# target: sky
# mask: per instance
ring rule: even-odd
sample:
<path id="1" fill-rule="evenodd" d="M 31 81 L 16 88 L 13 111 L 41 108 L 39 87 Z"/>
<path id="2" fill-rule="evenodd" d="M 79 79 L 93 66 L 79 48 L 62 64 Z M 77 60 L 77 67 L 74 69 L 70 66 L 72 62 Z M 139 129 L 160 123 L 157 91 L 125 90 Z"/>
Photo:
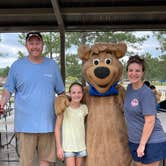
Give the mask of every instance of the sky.
<path id="1" fill-rule="evenodd" d="M 20 51 L 21 49 L 21 51 L 26 53 L 27 55 L 27 52 L 24 46 L 19 43 L 18 40 L 18 33 L 1 33 L 0 36 L 1 40 L 0 45 L 0 54 L 2 54 L 5 56 L 0 57 L 0 68 L 5 68 L 3 67 L 9 66 L 16 60 L 18 59 L 18 51 Z"/>
<path id="2" fill-rule="evenodd" d="M 139 49 L 138 52 L 135 52 L 139 54 L 143 54 L 147 52 L 148 52 L 154 57 L 156 57 L 162 54 L 163 53 L 159 50 L 156 50 L 157 47 L 159 47 L 159 42 L 153 37 L 153 33 L 150 31 L 142 31 L 138 32 L 135 32 L 135 35 L 140 36 L 140 37 L 144 35 L 148 35 L 151 37 L 143 43 L 140 47 L 140 51 Z"/>
<path id="3" fill-rule="evenodd" d="M 26 56 L 28 54 L 27 51 L 24 46 L 19 43 L 18 40 L 19 39 L 18 36 L 20 34 L 16 33 L 1 33 L 0 36 L 1 40 L 0 45 L 0 54 L 2 54 L 5 56 L 1 57 L 0 55 L 0 68 L 5 68 L 3 67 L 10 66 L 16 59 L 17 61 L 18 55 L 18 51 L 21 51 L 25 53 Z M 143 45 L 139 46 L 141 48 L 138 50 L 134 50 L 135 54 L 145 54 L 143 53 L 148 52 L 153 56 L 158 56 L 162 53 L 160 51 L 155 49 L 159 44 L 157 40 L 156 40 L 152 37 L 150 37 Z M 136 32 L 136 35 L 140 36 L 144 35 L 148 35 L 152 36 L 152 32 L 148 31 L 138 31 L 140 32 Z M 76 50 L 74 50 L 72 51 L 76 53 Z M 128 48 L 129 50 L 131 49 L 129 48 Z"/>

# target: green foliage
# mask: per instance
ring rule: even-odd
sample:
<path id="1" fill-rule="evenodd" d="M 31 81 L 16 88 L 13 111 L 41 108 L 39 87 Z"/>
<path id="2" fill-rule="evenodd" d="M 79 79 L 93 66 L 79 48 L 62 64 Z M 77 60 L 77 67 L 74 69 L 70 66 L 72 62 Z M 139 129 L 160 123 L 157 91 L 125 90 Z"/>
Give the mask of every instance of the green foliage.
<path id="1" fill-rule="evenodd" d="M 166 55 L 163 55 L 159 57 L 153 57 L 149 54 L 146 54 L 145 57 L 144 56 L 147 65 L 146 67 L 145 78 L 148 80 L 166 80 Z"/>
<path id="2" fill-rule="evenodd" d="M 156 36 L 156 38 L 159 42 L 160 43 L 160 47 L 158 48 L 157 46 L 156 49 L 159 49 L 164 52 L 165 50 L 166 52 L 166 31 L 159 31 L 157 32 L 153 32 L 154 36 L 155 38 Z"/>
<path id="3" fill-rule="evenodd" d="M 69 90 L 69 86 L 72 85 L 70 84 L 76 81 L 80 82 L 80 81 L 77 77 L 69 76 L 66 78 L 66 92 L 70 91 Z"/>
<path id="4" fill-rule="evenodd" d="M 7 77 L 8 73 L 10 68 L 8 66 L 5 68 L 1 68 L 0 71 L 0 77 Z"/>
<path id="5" fill-rule="evenodd" d="M 24 57 L 25 55 L 20 51 L 18 51 L 18 57 L 19 59 Z"/>
<path id="6" fill-rule="evenodd" d="M 158 58 L 161 58 L 159 59 L 160 63 L 157 65 L 159 69 L 158 70 L 158 74 L 160 75 L 161 79 L 166 80 L 166 55 L 162 55 Z"/>
<path id="7" fill-rule="evenodd" d="M 153 81 L 166 80 L 166 55 L 162 55 L 161 57 L 153 57 L 148 53 L 143 56 L 142 56 L 145 60 L 146 65 L 145 68 L 145 72 L 144 79 L 146 80 Z M 126 70 L 126 62 L 123 62 L 124 69 L 123 74 L 123 78 L 126 79 L 127 79 Z"/>
<path id="8" fill-rule="evenodd" d="M 1 54 L 0 52 L 0 56 L 3 56 L 2 52 Z"/>
<path id="9" fill-rule="evenodd" d="M 60 50 L 60 37 L 59 33 L 51 32 L 47 32 L 49 33 L 42 33 L 43 38 L 44 42 L 44 45 L 43 56 L 47 56 L 51 58 L 57 59 L 57 56 L 55 55 L 59 54 Z M 19 36 L 19 40 L 18 41 L 23 45 L 25 45 L 25 41 L 26 35 L 25 33 L 21 33 Z M 19 57 L 21 57 L 25 56 L 21 51 L 17 54 L 19 54 Z"/>
<path id="10" fill-rule="evenodd" d="M 155 80 L 159 79 L 159 70 L 155 70 L 158 69 L 159 69 L 158 66 L 159 62 L 160 63 L 158 58 L 154 57 L 153 57 L 149 54 L 148 53 L 144 56 L 146 64 L 145 75 L 145 79 L 147 80 L 151 80 L 153 78 Z"/>
<path id="11" fill-rule="evenodd" d="M 0 35 L 0 37 L 0 43 L 2 40 Z"/>
<path id="12" fill-rule="evenodd" d="M 44 42 L 44 48 L 43 55 L 46 56 L 47 56 L 51 58 L 56 58 L 54 59 L 58 60 L 56 55 L 59 54 L 60 50 L 60 34 L 58 33 L 50 32 L 48 33 L 44 33 L 42 34 Z"/>
<path id="13" fill-rule="evenodd" d="M 71 42 L 74 45 L 79 45 L 83 43 L 92 45 L 97 42 L 115 42 L 113 43 L 122 42 L 127 42 L 132 44 L 135 43 L 139 43 L 145 41 L 149 36 L 140 37 L 136 37 L 133 32 L 113 32 L 109 31 L 111 32 L 67 32 L 66 35 L 66 42 L 70 44 L 67 45 L 67 47 L 71 47 Z"/>
<path id="14" fill-rule="evenodd" d="M 166 31 L 158 31 L 160 32 L 155 32 L 153 33 L 155 37 L 156 37 L 160 44 L 160 47 L 155 49 L 160 49 L 163 53 L 164 54 L 159 57 L 159 61 L 158 64 L 155 64 L 157 65 L 152 67 L 155 68 L 158 72 L 158 76 L 159 76 L 161 80 L 166 80 L 166 73 L 165 75 L 166 71 L 166 52 L 165 54 L 166 48 Z"/>
<path id="15" fill-rule="evenodd" d="M 79 59 L 78 55 L 70 54 L 72 55 L 67 55 L 66 58 L 66 66 L 67 70 L 66 73 L 67 77 L 71 77 L 69 76 L 73 77 L 78 78 L 76 79 L 81 80 L 81 63 Z"/>
<path id="16" fill-rule="evenodd" d="M 67 85 L 68 84 L 72 84 L 70 83 L 77 81 L 81 81 L 76 77 L 72 76 L 68 76 L 66 80 Z"/>
<path id="17" fill-rule="evenodd" d="M 23 45 L 25 45 L 26 33 L 22 33 L 18 35 L 20 36 L 19 37 L 18 42 Z"/>
<path id="18" fill-rule="evenodd" d="M 95 43 L 100 42 L 110 42 L 115 43 L 120 42 L 124 42 L 128 45 L 127 46 L 131 48 L 129 52 L 129 49 L 128 52 L 125 54 L 128 56 L 132 55 L 136 52 L 130 51 L 133 50 L 137 51 L 136 50 L 140 49 L 139 46 L 140 45 L 147 39 L 150 37 L 148 35 L 141 37 L 135 36 L 134 32 L 113 32 L 109 31 L 111 32 L 73 32 L 67 32 L 66 35 L 66 44 L 67 48 L 69 48 L 73 45 L 79 46 L 81 44 L 86 44 L 91 46 L 92 45 Z"/>
<path id="19" fill-rule="evenodd" d="M 133 55 L 138 50 L 140 45 L 147 39 L 149 38 L 149 35 L 141 37 L 135 36 L 134 32 L 113 32 L 109 31 L 111 32 L 66 32 L 65 35 L 65 48 L 66 50 L 72 47 L 73 45 L 78 47 L 82 44 L 86 44 L 90 46 L 98 42 L 111 42 L 115 43 L 120 42 L 124 42 L 126 43 L 128 47 L 132 48 L 131 50 L 127 52 L 127 56 Z M 146 60 L 147 64 L 147 68 L 146 72 L 145 77 L 147 80 L 160 79 L 165 79 L 165 75 L 164 74 L 166 69 L 164 65 L 166 65 L 166 58 L 165 56 L 161 56 L 159 60 L 159 58 L 154 58 L 149 54 L 147 53 L 144 57 Z M 45 46 L 43 52 L 44 55 L 54 59 L 59 63 L 60 61 L 60 33 L 50 32 L 48 33 L 42 33 Z M 67 82 L 70 81 L 72 82 L 73 78 L 77 80 L 81 80 L 82 79 L 81 68 L 81 62 L 77 55 L 71 54 L 66 54 L 65 59 L 66 57 L 66 74 Z M 25 35 L 24 33 L 19 36 L 20 38 L 20 43 L 25 44 Z M 127 78 L 125 68 L 124 69 L 123 74 L 123 78 Z M 19 57 L 20 57 L 24 56 L 20 51 L 19 53 Z M 157 38 L 161 39 L 161 35 Z M 123 64 L 126 65 L 124 60 Z M 133 50 L 135 51 L 130 51 Z"/>

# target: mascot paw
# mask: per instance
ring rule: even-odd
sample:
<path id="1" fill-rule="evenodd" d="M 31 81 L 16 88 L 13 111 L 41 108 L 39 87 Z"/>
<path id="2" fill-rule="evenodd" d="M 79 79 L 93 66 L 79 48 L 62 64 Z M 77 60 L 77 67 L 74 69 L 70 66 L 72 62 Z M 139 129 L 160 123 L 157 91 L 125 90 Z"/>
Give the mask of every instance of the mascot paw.
<path id="1" fill-rule="evenodd" d="M 67 106 L 68 108 L 69 104 L 69 97 L 66 95 L 61 95 L 57 97 L 56 96 L 55 105 L 55 111 L 56 115 L 58 115 L 64 112 Z"/>

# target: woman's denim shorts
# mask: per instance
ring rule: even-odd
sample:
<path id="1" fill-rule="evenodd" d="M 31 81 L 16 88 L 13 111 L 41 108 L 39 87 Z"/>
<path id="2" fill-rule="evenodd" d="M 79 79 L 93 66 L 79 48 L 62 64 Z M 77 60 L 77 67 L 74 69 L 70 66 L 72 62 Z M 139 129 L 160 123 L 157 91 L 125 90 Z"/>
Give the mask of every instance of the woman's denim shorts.
<path id="1" fill-rule="evenodd" d="M 83 157 L 87 156 L 87 153 L 85 149 L 84 151 L 74 152 L 64 152 L 64 156 L 65 158 L 70 157 Z"/>
<path id="2" fill-rule="evenodd" d="M 152 143 L 146 144 L 144 153 L 146 154 L 142 157 L 138 157 L 137 154 L 137 149 L 139 145 L 140 144 L 134 144 L 136 143 L 129 142 L 129 145 L 130 151 L 132 155 L 134 161 L 143 163 L 144 164 L 148 164 L 158 161 L 160 161 L 166 158 L 166 142 L 158 143 Z"/>

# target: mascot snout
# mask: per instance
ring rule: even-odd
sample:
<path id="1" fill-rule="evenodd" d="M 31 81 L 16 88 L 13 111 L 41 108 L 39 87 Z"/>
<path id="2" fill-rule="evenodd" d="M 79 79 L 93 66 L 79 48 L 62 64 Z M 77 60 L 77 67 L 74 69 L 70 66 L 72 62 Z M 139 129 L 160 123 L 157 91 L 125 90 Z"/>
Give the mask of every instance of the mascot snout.
<path id="1" fill-rule="evenodd" d="M 95 76 L 101 79 L 103 79 L 107 77 L 108 75 L 109 77 L 110 72 L 109 68 L 105 67 L 97 67 L 94 71 Z"/>

